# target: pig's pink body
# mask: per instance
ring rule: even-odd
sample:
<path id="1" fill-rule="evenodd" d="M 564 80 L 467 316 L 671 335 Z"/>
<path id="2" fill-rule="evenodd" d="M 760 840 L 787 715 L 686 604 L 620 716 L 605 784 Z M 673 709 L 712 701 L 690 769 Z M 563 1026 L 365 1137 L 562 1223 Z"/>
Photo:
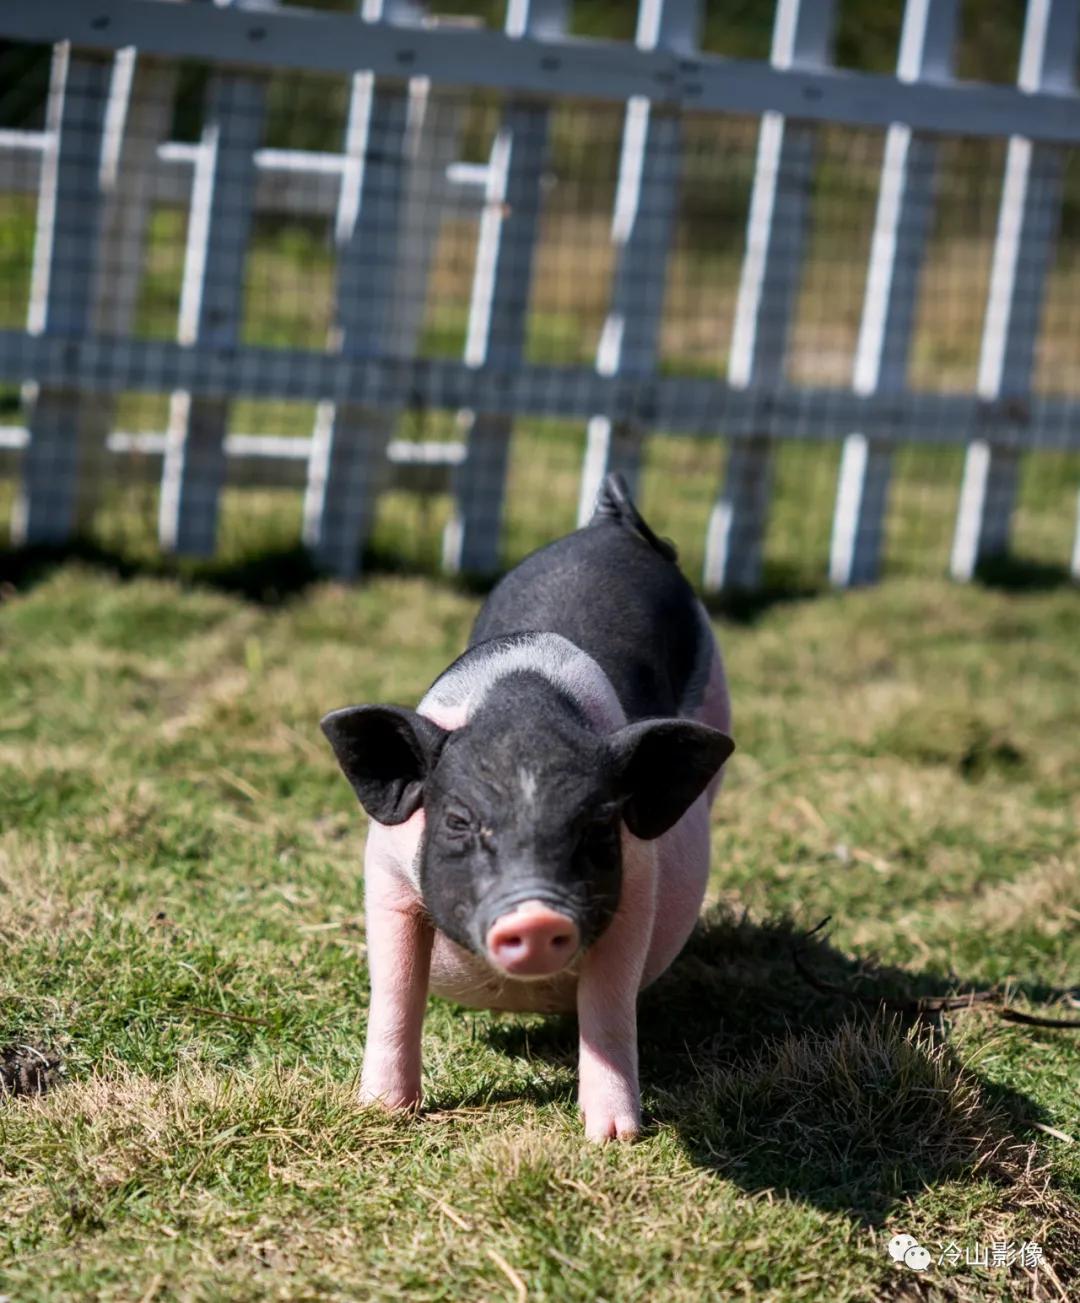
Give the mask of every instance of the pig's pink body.
<path id="1" fill-rule="evenodd" d="M 523 1012 L 578 1011 L 581 1033 L 580 1100 L 590 1138 L 631 1137 L 638 1128 L 636 993 L 670 966 L 693 929 L 704 897 L 709 872 L 709 809 L 721 782 L 719 775 L 674 826 L 654 841 L 640 841 L 623 828 L 623 882 L 619 906 L 605 933 L 566 970 L 549 979 L 512 979 L 434 930 L 424 914 L 418 883 L 419 850 L 424 828 L 423 809 L 393 828 L 372 821 L 367 840 L 365 868 L 372 997 L 363 1079 L 363 1097 L 405 1107 L 418 1101 L 420 1090 L 420 1030 L 428 991 L 469 1006 Z M 625 715 L 606 676 L 595 661 L 561 639 L 549 674 L 574 697 L 602 732 L 625 725 Z M 478 686 L 470 685 L 463 702 L 438 682 L 417 709 L 445 729 L 461 728 L 479 698 L 500 676 L 497 661 Z M 711 664 L 700 705 L 686 716 L 729 733 L 730 705 L 723 664 L 710 632 Z"/>

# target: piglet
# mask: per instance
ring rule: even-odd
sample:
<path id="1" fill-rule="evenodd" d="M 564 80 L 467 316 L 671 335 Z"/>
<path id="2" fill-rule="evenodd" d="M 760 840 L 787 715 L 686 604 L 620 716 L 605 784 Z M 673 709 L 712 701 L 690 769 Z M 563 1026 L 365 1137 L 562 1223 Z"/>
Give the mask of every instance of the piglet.
<path id="1" fill-rule="evenodd" d="M 321 726 L 371 822 L 366 843 L 365 884 L 371 999 L 361 1088 L 363 1099 L 397 1109 L 415 1109 L 421 1098 L 421 1028 L 429 991 L 472 1007 L 517 1011 L 577 1011 L 580 1031 L 579 1101 L 590 1140 L 633 1139 L 640 1128 L 636 1012 L 637 993 L 671 965 L 695 924 L 706 888 L 709 860 L 709 810 L 733 744 L 725 672 L 705 613 L 677 566 L 674 549 L 643 521 L 619 476 L 608 476 L 590 524 L 530 555 L 495 587 L 478 615 L 467 650 L 437 678 L 415 710 L 385 704 L 348 707 L 328 713 Z"/>

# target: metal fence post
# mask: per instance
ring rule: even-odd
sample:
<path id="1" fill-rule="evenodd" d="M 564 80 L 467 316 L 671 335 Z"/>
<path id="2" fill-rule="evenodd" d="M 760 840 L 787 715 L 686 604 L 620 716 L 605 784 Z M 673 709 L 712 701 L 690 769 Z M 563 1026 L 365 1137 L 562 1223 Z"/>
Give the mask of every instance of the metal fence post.
<path id="1" fill-rule="evenodd" d="M 894 123 L 886 137 L 862 316 L 851 385 L 857 394 L 902 392 L 906 388 L 909 353 L 925 244 L 932 217 L 935 194 L 938 145 L 935 138 Z M 844 440 L 834 511 L 829 566 L 830 582 L 841 587 L 874 582 L 879 576 L 892 458 L 892 446 L 868 433 L 852 433 Z M 896 75 L 904 83 L 951 78 L 958 10 L 956 0 L 907 0 Z"/>
<path id="2" fill-rule="evenodd" d="M 346 159 L 336 219 L 336 240 L 339 252 L 335 312 L 335 345 L 347 354 L 369 352 L 404 358 L 414 356 L 424 319 L 428 277 L 439 228 L 439 205 L 445 189 L 445 172 L 457 149 L 461 122 L 460 97 L 438 94 L 424 78 L 401 84 L 377 83 L 369 73 L 354 76 L 344 151 Z M 359 571 L 361 548 L 372 527 L 377 496 L 387 479 L 387 451 L 401 407 L 375 408 L 362 403 L 321 403 L 318 408 L 304 502 L 304 540 L 324 568 L 345 579 Z M 409 25 L 421 21 L 420 9 L 408 0 L 366 0 L 361 6 L 361 20 Z"/>
<path id="3" fill-rule="evenodd" d="M 176 66 L 136 57 L 136 51 L 130 47 L 118 52 L 114 66 L 102 162 L 103 211 L 97 257 L 97 281 L 91 313 L 92 333 L 119 340 L 134 333 L 138 296 L 144 269 L 145 247 L 154 201 L 154 167 L 158 146 L 169 136 L 178 72 Z M 103 485 L 107 483 L 107 441 L 114 424 L 116 404 L 114 395 L 83 394 L 79 405 L 77 440 L 84 451 L 78 491 L 77 522 L 82 529 L 89 525 Z"/>
<path id="4" fill-rule="evenodd" d="M 72 52 L 69 43 L 54 46 L 47 112 L 45 153 L 42 160 L 27 333 L 58 335 L 78 339 L 90 330 L 96 287 L 100 284 L 98 259 L 102 212 L 101 164 L 110 100 L 112 60 Z M 22 479 L 12 518 L 12 538 L 16 544 L 56 543 L 68 538 L 77 524 L 80 484 L 95 450 L 79 437 L 80 395 L 74 388 L 29 387 L 29 441 L 23 458 Z"/>
<path id="5" fill-rule="evenodd" d="M 515 369 L 523 359 L 547 154 L 550 109 L 547 102 L 513 98 L 505 105 L 490 159 L 486 200 L 481 221 L 465 350 L 466 365 Z M 487 573 L 497 568 L 513 419 L 503 414 L 465 413 L 466 457 L 454 476 L 455 509 L 443 539 L 443 565 L 449 572 Z M 555 39 L 565 31 L 567 0 L 509 0 L 505 27 L 508 36 Z"/>
<path id="6" fill-rule="evenodd" d="M 179 342 L 209 344 L 225 350 L 240 343 L 245 274 L 256 185 L 254 154 L 262 139 L 266 84 L 262 75 L 214 74 L 207 87 L 203 128 L 193 178 L 178 330 Z M 171 398 L 159 509 L 159 535 L 162 548 L 184 555 L 209 556 L 215 548 L 220 493 L 226 477 L 225 439 L 230 400 L 198 398 L 179 390 Z"/>
<path id="7" fill-rule="evenodd" d="M 653 372 L 657 359 L 668 263 L 678 202 L 681 164 L 681 122 L 677 113 L 657 111 L 647 98 L 634 96 L 627 103 L 612 228 L 616 259 L 610 310 L 604 324 L 596 358 L 596 370 L 603 375 L 625 374 L 647 376 Z M 591 517 L 600 485 L 607 471 L 620 471 L 635 490 L 640 470 L 643 431 L 596 414 L 588 423 L 586 451 L 579 496 L 578 521 L 582 525 Z M 700 36 L 701 0 L 640 0 L 635 42 L 642 49 L 669 48 L 690 55 L 697 50 Z"/>
<path id="8" fill-rule="evenodd" d="M 1062 150 L 1013 135 L 1009 141 L 985 317 L 976 390 L 982 399 L 1025 398 L 1029 392 L 1036 345 L 1040 327 L 1046 277 L 1054 255 L 1061 210 L 1063 157 Z M 971 443 L 966 456 L 950 564 L 952 577 L 970 581 L 981 561 L 1007 552 L 1019 476 L 1019 453 L 980 439 Z M 1080 18 L 1080 7 L 1075 0 L 1029 0 L 1017 82 L 1021 90 L 1070 92 L 1074 89 Z"/>
<path id="9" fill-rule="evenodd" d="M 762 116 L 746 243 L 728 365 L 729 384 L 738 388 L 780 385 L 783 375 L 790 327 L 800 282 L 805 229 L 809 212 L 816 128 L 804 122 L 790 122 L 771 110 Z M 704 583 L 707 590 L 754 588 L 759 584 L 771 486 L 772 440 L 754 436 L 731 442 L 724 487 L 712 511 L 707 534 Z M 778 0 L 770 59 L 774 66 L 820 68 L 828 62 L 834 24 L 835 0 Z"/>

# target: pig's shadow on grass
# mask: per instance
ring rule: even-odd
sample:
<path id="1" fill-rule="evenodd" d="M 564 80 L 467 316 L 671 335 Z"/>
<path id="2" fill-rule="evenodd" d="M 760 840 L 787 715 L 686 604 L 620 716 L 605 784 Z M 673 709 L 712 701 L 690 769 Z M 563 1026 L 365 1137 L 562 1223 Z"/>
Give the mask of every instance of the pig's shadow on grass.
<path id="1" fill-rule="evenodd" d="M 902 970 L 854 961 L 832 946 L 822 933 L 809 938 L 786 919 L 760 924 L 719 911 L 705 919 L 672 969 L 642 996 L 639 1013 L 641 1073 L 646 1117 L 676 1128 L 693 1160 L 752 1191 L 773 1189 L 872 1224 L 880 1221 L 898 1199 L 933 1184 L 975 1172 L 1007 1184 L 1022 1179 L 1039 1107 L 1026 1096 L 986 1082 L 960 1064 L 938 1027 L 926 1023 L 911 1036 L 913 1019 L 816 989 L 798 972 L 791 953 L 797 947 L 805 970 L 827 983 L 871 997 L 907 999 L 975 989 L 950 974 Z M 533 1055 L 571 1066 L 576 1058 L 576 1026 L 571 1017 L 528 1026 L 510 1019 L 492 1024 L 486 1034 L 491 1044 L 507 1053 Z M 1056 992 L 1033 987 L 1020 992 L 1034 1000 L 1047 1000 Z M 1016 1027 L 1009 1034 L 1040 1036 L 1061 1034 Z"/>

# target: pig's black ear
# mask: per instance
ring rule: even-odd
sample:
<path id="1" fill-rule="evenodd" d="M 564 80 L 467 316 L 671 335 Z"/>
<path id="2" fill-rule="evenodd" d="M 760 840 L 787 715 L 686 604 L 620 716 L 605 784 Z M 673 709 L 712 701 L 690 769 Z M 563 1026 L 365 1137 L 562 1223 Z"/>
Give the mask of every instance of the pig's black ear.
<path id="1" fill-rule="evenodd" d="M 448 735 L 443 729 L 414 711 L 394 706 L 360 706 L 340 709 L 326 715 L 320 722 L 342 769 L 367 813 L 380 823 L 391 825 L 402 823 L 416 811 L 422 803 L 424 783 Z"/>
<path id="2" fill-rule="evenodd" d="M 631 833 L 644 841 L 656 838 L 673 826 L 703 791 L 735 748 L 732 739 L 720 731 L 696 722 L 678 719 L 640 721 L 616 731 L 609 740 L 614 756 L 620 792 L 624 799 L 623 817 Z"/>

